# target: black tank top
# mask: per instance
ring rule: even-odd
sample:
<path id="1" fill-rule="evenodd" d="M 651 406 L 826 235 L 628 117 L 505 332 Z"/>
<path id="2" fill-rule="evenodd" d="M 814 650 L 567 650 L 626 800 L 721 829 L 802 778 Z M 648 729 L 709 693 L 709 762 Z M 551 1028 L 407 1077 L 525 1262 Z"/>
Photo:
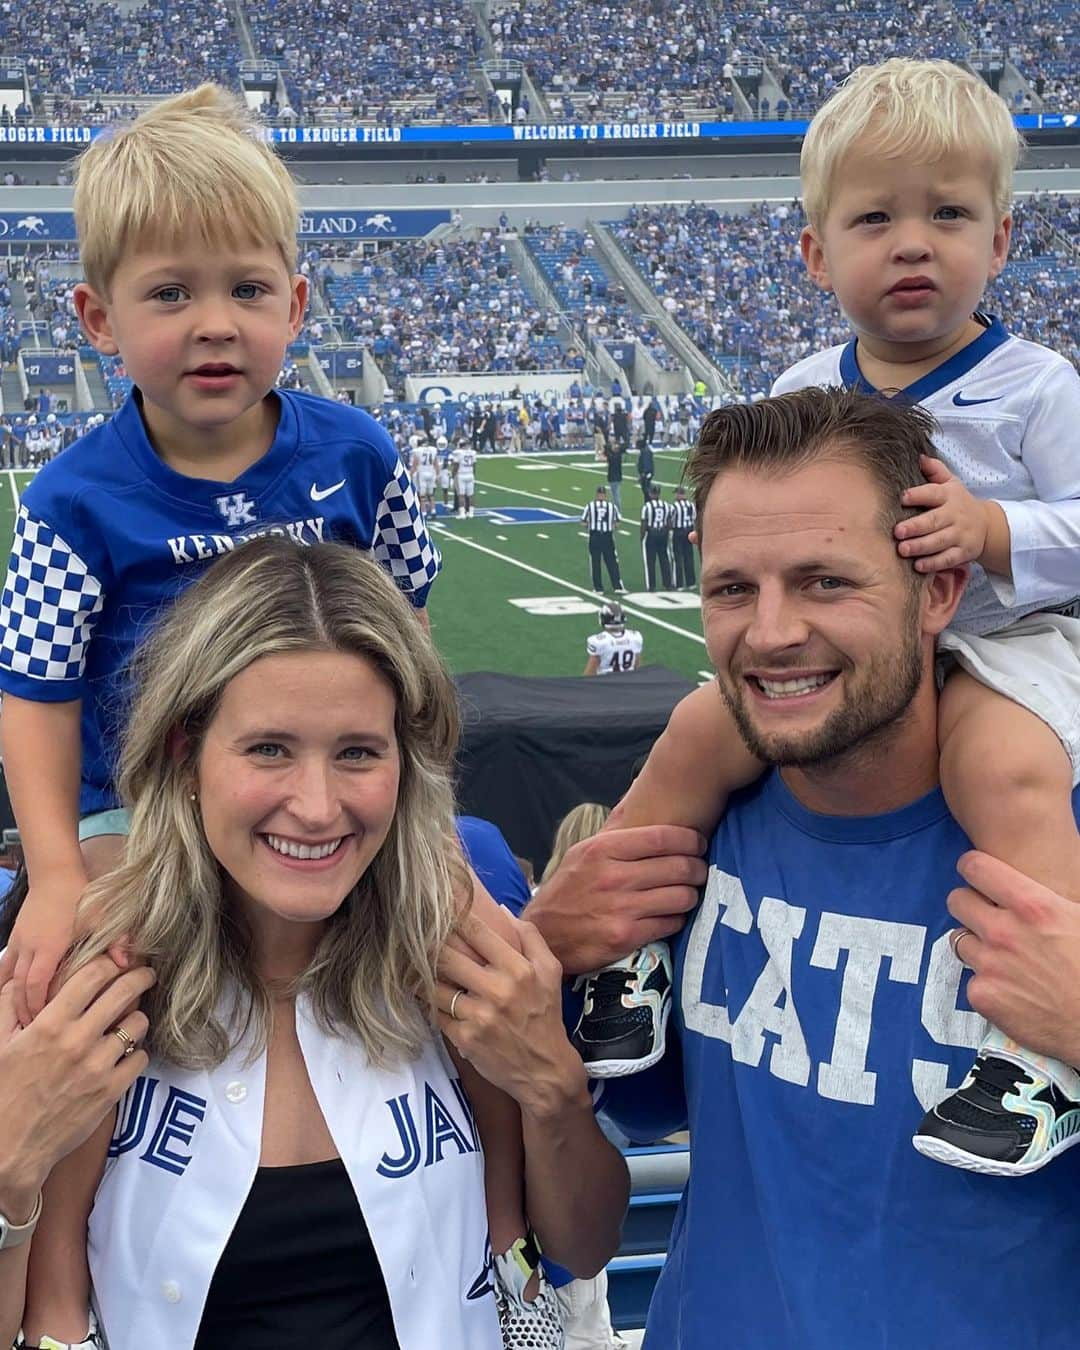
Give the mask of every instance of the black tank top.
<path id="1" fill-rule="evenodd" d="M 312 1164 L 260 1169 L 217 1267 L 207 1297 L 195 1350 L 354 1350 L 399 1350 L 382 1272 L 343 1162 L 339 1159 Z"/>

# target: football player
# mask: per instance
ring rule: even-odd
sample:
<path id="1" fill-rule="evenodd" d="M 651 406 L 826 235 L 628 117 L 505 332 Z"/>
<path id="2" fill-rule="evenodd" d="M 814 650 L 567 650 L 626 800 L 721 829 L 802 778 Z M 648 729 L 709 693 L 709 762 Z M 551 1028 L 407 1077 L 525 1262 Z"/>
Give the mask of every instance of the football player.
<path id="1" fill-rule="evenodd" d="M 473 450 L 469 442 L 463 442 L 453 451 L 454 480 L 457 505 L 457 514 L 459 518 L 472 517 L 474 513 L 473 506 L 475 491 L 475 467 L 477 452 Z"/>
<path id="2" fill-rule="evenodd" d="M 438 449 L 427 437 L 416 435 L 409 438 L 412 455 L 411 471 L 420 502 L 420 508 L 423 515 L 433 515 L 435 511 L 435 490 L 438 460 Z"/>
<path id="3" fill-rule="evenodd" d="M 588 658 L 583 674 L 587 676 L 629 673 L 638 669 L 644 644 L 640 631 L 627 628 L 625 615 L 621 605 L 616 602 L 608 602 L 597 612 L 602 631 L 589 637 L 586 642 Z"/>

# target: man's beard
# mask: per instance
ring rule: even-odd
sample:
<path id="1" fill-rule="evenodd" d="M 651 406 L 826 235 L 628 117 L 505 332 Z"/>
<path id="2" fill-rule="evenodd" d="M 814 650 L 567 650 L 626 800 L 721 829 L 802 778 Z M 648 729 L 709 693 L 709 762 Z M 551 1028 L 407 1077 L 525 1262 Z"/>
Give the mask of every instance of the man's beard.
<path id="1" fill-rule="evenodd" d="M 802 733 L 762 733 L 755 725 L 741 676 L 732 690 L 724 678 L 716 681 L 740 735 L 750 752 L 765 763 L 781 766 L 808 767 L 840 757 L 877 738 L 900 722 L 914 699 L 923 679 L 924 659 L 917 630 L 906 615 L 903 631 L 907 635 L 902 649 L 876 655 L 862 669 L 858 682 L 843 703 L 817 727 Z"/>

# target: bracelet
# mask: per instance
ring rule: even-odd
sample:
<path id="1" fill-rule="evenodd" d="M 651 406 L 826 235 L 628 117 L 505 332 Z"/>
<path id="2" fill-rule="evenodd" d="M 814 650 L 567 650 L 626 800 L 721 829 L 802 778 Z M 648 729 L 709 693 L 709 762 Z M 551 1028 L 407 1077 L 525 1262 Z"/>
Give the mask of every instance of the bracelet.
<path id="1" fill-rule="evenodd" d="M 18 1225 L 13 1223 L 0 1211 L 0 1250 L 17 1247 L 27 1241 L 32 1235 L 36 1227 L 42 1211 L 42 1193 L 39 1189 L 33 1210 L 29 1218 L 24 1224 Z"/>

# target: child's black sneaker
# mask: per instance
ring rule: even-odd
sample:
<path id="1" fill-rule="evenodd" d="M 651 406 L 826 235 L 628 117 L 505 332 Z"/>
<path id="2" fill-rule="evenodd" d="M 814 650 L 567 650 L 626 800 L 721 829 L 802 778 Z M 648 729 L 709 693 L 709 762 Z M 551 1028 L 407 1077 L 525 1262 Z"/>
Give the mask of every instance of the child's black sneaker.
<path id="1" fill-rule="evenodd" d="M 621 961 L 577 981 L 585 990 L 584 1008 L 572 1038 L 591 1078 L 608 1078 L 629 1075 L 651 1067 L 663 1056 L 667 1023 L 671 1005 L 672 967 L 668 944 L 657 941 L 635 951 Z"/>

